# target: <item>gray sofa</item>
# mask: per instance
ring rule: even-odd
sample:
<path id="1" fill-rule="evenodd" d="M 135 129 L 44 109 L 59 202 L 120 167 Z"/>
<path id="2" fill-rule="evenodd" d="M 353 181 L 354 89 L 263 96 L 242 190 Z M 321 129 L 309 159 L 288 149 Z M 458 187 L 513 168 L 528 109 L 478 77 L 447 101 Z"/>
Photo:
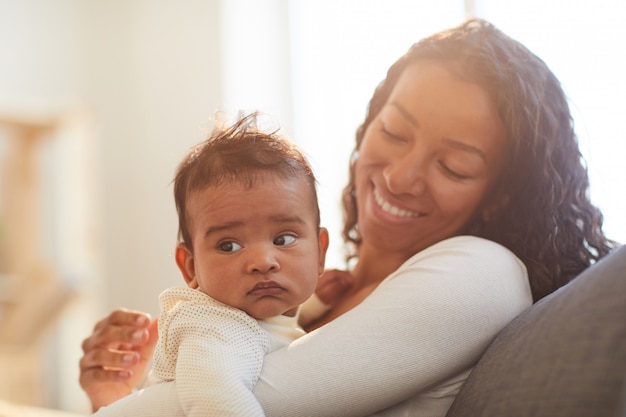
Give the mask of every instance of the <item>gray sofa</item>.
<path id="1" fill-rule="evenodd" d="M 446 417 L 551 417 L 626 416 L 626 246 L 623 246 L 587 270 L 567 285 L 537 303 L 504 328 L 487 350 L 469 377 Z"/>

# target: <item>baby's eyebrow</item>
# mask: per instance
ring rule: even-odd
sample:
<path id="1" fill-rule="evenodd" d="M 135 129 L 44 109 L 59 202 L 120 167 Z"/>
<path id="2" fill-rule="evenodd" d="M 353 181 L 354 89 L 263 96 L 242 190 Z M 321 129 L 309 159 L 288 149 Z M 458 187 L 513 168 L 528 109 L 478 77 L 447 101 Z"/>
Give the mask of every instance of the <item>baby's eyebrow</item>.
<path id="1" fill-rule="evenodd" d="M 306 222 L 302 217 L 298 216 L 275 216 L 270 218 L 271 221 L 277 223 L 295 223 L 306 224 Z"/>
<path id="2" fill-rule="evenodd" d="M 243 226 L 245 222 L 239 221 L 232 221 L 234 222 L 229 222 L 212 226 L 207 229 L 205 233 L 205 238 L 214 233 L 239 227 Z"/>
<path id="3" fill-rule="evenodd" d="M 246 223 L 242 221 L 233 221 L 215 225 L 209 227 L 204 234 L 205 238 L 211 235 L 211 234 L 244 226 Z M 278 216 L 273 216 L 266 220 L 261 218 L 259 221 L 269 221 L 273 223 L 278 223 L 282 224 L 295 223 L 306 225 L 305 219 L 300 216 L 288 216 L 276 215 Z"/>

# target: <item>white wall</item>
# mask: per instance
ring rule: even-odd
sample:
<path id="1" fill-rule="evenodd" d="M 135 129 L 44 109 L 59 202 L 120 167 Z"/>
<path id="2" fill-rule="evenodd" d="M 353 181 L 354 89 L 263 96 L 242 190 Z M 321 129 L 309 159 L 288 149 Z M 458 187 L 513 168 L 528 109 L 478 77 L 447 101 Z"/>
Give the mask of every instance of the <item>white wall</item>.
<path id="1" fill-rule="evenodd" d="M 356 129 L 364 120 L 367 106 L 376 86 L 385 76 L 389 66 L 417 40 L 434 32 L 457 24 L 464 19 L 463 0 L 427 1 L 403 0 L 341 0 L 317 0 L 313 2 L 289 2 L 290 32 L 290 51 L 293 73 L 294 137 L 306 151 L 317 174 L 322 222 L 329 230 L 331 238 L 327 259 L 327 267 L 345 267 L 342 237 L 341 191 L 347 182 L 349 156 L 354 146 Z"/>
<path id="2" fill-rule="evenodd" d="M 221 99 L 220 87 L 218 1 L 190 0 L 183 2 L 141 0 L 116 1 L 98 0 L 87 2 L 79 0 L 3 0 L 0 4 L 0 57 L 5 64 L 0 66 L 0 104 L 9 107 L 16 102 L 22 109 L 31 102 L 40 107 L 64 108 L 68 106 L 85 105 L 94 115 L 96 127 L 93 149 L 97 157 L 97 165 L 92 166 L 96 179 L 90 196 L 100 208 L 99 214 L 102 276 L 106 277 L 108 302 L 106 308 L 124 306 L 157 312 L 153 294 L 157 289 L 176 282 L 179 275 L 171 259 L 176 237 L 176 218 L 171 190 L 171 181 L 177 164 L 189 147 L 205 137 Z M 145 293 L 146 297 L 136 297 L 135 293 Z"/>
<path id="3" fill-rule="evenodd" d="M 172 194 L 171 183 L 176 166 L 189 147 L 204 138 L 220 99 L 218 2 L 198 0 L 180 2 L 143 0 L 110 2 L 106 1 L 90 1 L 89 18 L 92 43 L 87 52 L 90 77 L 88 99 L 95 107 L 100 127 L 99 138 L 101 157 L 101 198 L 103 249 L 103 276 L 108 284 L 108 307 L 124 306 L 157 313 L 156 297 L 162 288 L 182 282 L 172 257 L 176 238 L 177 222 Z"/>
<path id="4" fill-rule="evenodd" d="M 85 261 L 78 252 L 72 260 L 54 245 L 64 245 L 64 232 L 55 226 L 47 226 L 46 253 L 62 267 L 61 275 L 82 281 L 83 288 L 93 293 L 68 310 L 64 320 L 55 330 L 57 337 L 47 341 L 50 369 L 44 370 L 51 378 L 46 387 L 48 406 L 85 411 L 86 401 L 78 386 L 78 361 L 81 341 L 90 331 L 96 319 L 113 308 L 121 306 L 157 313 L 157 295 L 163 288 L 182 282 L 171 255 L 176 241 L 177 222 L 172 194 L 171 182 L 177 164 L 189 147 L 205 137 L 221 98 L 219 32 L 219 2 L 203 0 L 167 1 L 138 0 L 1 0 L 0 10 L 0 108 L 28 108 L 61 109 L 83 105 L 93 118 L 92 128 L 85 138 L 89 146 L 71 146 L 60 152 L 52 146 L 44 174 L 88 176 L 90 189 L 77 210 L 92 207 L 89 241 L 92 249 L 89 268 L 74 268 Z M 78 150 L 86 158 L 95 157 L 84 172 L 69 171 L 62 166 L 67 149 Z M 63 193 L 50 188 L 63 187 L 63 182 L 48 181 L 45 194 L 58 199 Z M 46 201 L 46 208 L 59 207 L 56 202 Z"/>

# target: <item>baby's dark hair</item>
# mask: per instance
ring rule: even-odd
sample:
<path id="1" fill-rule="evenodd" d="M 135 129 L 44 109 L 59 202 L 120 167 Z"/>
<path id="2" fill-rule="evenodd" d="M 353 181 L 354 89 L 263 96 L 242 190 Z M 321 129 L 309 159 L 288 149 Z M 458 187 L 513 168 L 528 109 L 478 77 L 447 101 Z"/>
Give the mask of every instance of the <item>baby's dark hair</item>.
<path id="1" fill-rule="evenodd" d="M 230 127 L 215 127 L 208 139 L 193 147 L 177 168 L 174 183 L 174 197 L 179 220 L 178 241 L 192 250 L 192 243 L 188 228 L 186 206 L 189 195 L 213 185 L 225 183 L 239 183 L 250 189 L 257 181 L 275 177 L 286 180 L 297 178 L 309 185 L 312 205 L 319 227 L 320 217 L 316 188 L 316 180 L 310 164 L 296 145 L 275 132 L 263 132 L 257 128 L 257 113 L 253 113 L 239 119 Z"/>

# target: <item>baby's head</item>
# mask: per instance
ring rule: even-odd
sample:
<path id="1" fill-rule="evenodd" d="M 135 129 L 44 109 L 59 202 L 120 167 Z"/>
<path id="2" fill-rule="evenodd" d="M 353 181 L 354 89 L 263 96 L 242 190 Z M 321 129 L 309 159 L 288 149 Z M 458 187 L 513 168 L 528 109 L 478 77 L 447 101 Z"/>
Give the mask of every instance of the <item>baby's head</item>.
<path id="1" fill-rule="evenodd" d="M 308 298 L 315 288 L 318 276 L 323 272 L 325 254 L 328 243 L 327 231 L 319 226 L 320 218 L 316 192 L 316 181 L 310 165 L 295 145 L 275 133 L 265 133 L 254 127 L 255 114 L 242 118 L 232 127 L 215 129 L 207 140 L 194 148 L 180 164 L 174 181 L 174 191 L 179 220 L 179 242 L 176 252 L 176 261 L 188 285 L 199 289 L 219 301 L 245 311 L 252 316 L 260 319 L 282 314 L 291 310 Z"/>

